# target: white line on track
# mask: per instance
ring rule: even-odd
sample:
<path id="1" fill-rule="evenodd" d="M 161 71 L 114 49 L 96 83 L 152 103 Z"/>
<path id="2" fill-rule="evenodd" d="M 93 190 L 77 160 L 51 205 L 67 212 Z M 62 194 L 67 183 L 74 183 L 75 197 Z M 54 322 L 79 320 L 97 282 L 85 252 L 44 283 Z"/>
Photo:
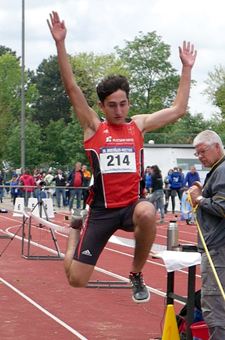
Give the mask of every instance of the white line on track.
<path id="1" fill-rule="evenodd" d="M 133 257 L 133 255 L 126 253 L 113 249 L 109 248 L 110 247 L 106 247 L 104 248 L 110 251 L 115 252 L 122 255 L 130 257 Z M 145 261 L 152 264 L 153 264 L 157 266 L 160 266 L 165 268 L 165 265 L 164 264 L 155 262 L 150 260 Z M 180 272 L 188 275 L 188 271 L 180 269 L 181 270 L 177 270 Z M 201 275 L 196 274 L 195 276 L 201 278 Z"/>
<path id="2" fill-rule="evenodd" d="M 73 334 L 77 336 L 79 339 L 84 340 L 88 340 L 88 339 L 71 327 L 46 310 L 34 301 L 17 289 L 6 281 L 0 277 L 0 281 L 1 281 L 11 289 L 37 308 L 42 312 L 54 320 Z M 123 281 L 125 282 L 129 282 L 130 281 L 126 278 L 122 276 L 115 273 L 113 273 L 102 268 L 96 267 L 95 266 L 95 270 L 99 272 L 103 273 L 107 275 Z M 57 252 L 51 248 L 45 247 L 47 246 L 43 246 L 38 243 L 31 241 L 30 241 L 32 245 L 36 246 L 52 253 L 57 254 Z M 146 287 L 151 291 L 149 292 L 151 292 L 160 296 L 164 298 L 166 297 L 166 293 L 153 288 L 149 286 Z M 115 250 L 108 247 L 105 248 L 109 251 L 116 252 L 122 255 L 126 256 L 133 257 L 133 255 Z M 157 263 L 153 261 L 147 260 L 147 262 L 151 263 L 156 265 L 165 267 L 165 265 L 163 264 Z M 14 234 L 9 231 L 12 227 L 10 227 L 6 229 L 7 234 L 14 236 Z M 16 235 L 15 238 L 22 240 L 22 238 L 21 237 Z M 181 270 L 179 271 L 186 274 L 189 272 Z M 5 217 L 7 219 L 15 221 L 15 219 L 13 219 Z M 178 303 L 183 304 L 182 302 L 178 301 L 177 300 Z M 61 254 L 62 256 L 66 256 L 62 253 Z M 26 238 L 25 241 L 27 242 Z M 63 233 L 62 236 L 64 236 Z"/>
<path id="3" fill-rule="evenodd" d="M 0 281 L 6 285 L 8 287 L 18 294 L 23 298 L 42 312 L 65 328 L 80 339 L 83 340 L 88 340 L 88 339 L 74 329 L 68 325 L 51 313 L 49 312 L 33 300 L 2 278 L 0 276 Z M 122 276 L 115 273 L 113 273 L 102 268 L 96 267 L 95 266 L 95 270 L 125 282 L 129 282 L 130 281 L 126 278 Z M 47 251 L 57 254 L 58 253 L 54 250 L 45 246 L 43 246 L 39 244 L 32 241 L 30 241 L 33 245 L 46 250 Z M 167 294 L 151 287 L 147 286 L 147 287 L 151 292 L 156 294 L 165 298 Z M 15 235 L 9 231 L 12 227 L 8 227 L 6 231 L 2 231 L 7 234 L 13 236 Z M 15 238 L 19 240 L 23 240 L 22 239 L 21 237 L 16 235 Z M 120 253 L 129 256 L 131 255 L 124 253 Z M 60 255 L 64 256 L 66 255 L 62 254 Z M 25 241 L 27 242 L 26 238 Z"/>
<path id="4" fill-rule="evenodd" d="M 79 339 L 84 340 L 88 340 L 88 339 L 71 327 L 61 320 L 38 304 L 33 300 L 16 288 L 2 278 L 0 276 L 0 281 L 5 284 L 5 285 L 11 289 L 16 293 L 20 295 L 20 296 L 31 304 L 56 322 L 65 328 L 73 334 L 77 336 Z"/>

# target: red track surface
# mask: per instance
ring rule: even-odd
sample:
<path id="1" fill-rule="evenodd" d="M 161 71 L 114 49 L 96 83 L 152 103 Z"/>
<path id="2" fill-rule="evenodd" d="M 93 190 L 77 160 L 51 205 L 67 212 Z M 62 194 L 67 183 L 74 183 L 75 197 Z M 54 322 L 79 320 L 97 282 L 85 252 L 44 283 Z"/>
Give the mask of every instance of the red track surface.
<path id="1" fill-rule="evenodd" d="M 132 293 L 131 289 L 99 288 L 74 288 L 70 287 L 64 274 L 63 261 L 53 260 L 43 260 L 41 256 L 54 255 L 46 248 L 55 249 L 53 240 L 48 228 L 39 228 L 38 224 L 33 219 L 32 234 L 32 243 L 29 255 L 41 257 L 37 260 L 26 260 L 21 255 L 21 228 L 17 236 L 11 242 L 7 239 L 0 239 L 0 293 L 0 303 L 1 315 L 0 336 L 1 340 L 29 340 L 62 339 L 115 340 L 128 339 L 148 340 L 162 336 L 163 325 L 166 307 L 166 301 L 165 297 L 167 272 L 162 260 L 152 259 L 151 255 L 143 270 L 145 282 L 153 291 L 149 302 L 144 304 L 136 304 L 131 300 Z M 127 281 L 133 255 L 133 249 L 128 247 L 116 245 L 109 242 L 101 255 L 91 280 L 108 281 Z M 14 217 L 11 212 L 7 214 L 0 214 L 0 236 L 6 235 L 5 232 L 16 233 L 22 224 L 22 218 Z M 186 225 L 185 221 L 178 221 L 179 231 L 179 243 L 196 243 L 196 225 Z M 187 269 L 175 273 L 175 294 L 187 296 Z M 155 244 L 166 245 L 166 235 L 168 223 L 172 215 L 166 215 L 166 222 L 162 225 L 158 225 L 157 236 L 155 240 Z M 64 255 L 67 241 L 67 236 L 55 232 L 60 250 Z M 62 226 L 68 225 L 69 221 L 64 221 L 64 213 L 58 213 L 53 222 Z M 200 269 L 198 265 L 196 281 L 196 290 L 200 289 Z M 116 235 L 132 239 L 133 234 L 119 231 Z M 175 310 L 178 314 L 182 306 L 178 301 L 175 305 Z M 27 255 L 27 244 L 23 252 Z M 27 224 L 25 230 L 27 238 Z M 9 242 L 9 246 L 3 251 Z M 47 247 L 42 249 L 40 245 Z"/>

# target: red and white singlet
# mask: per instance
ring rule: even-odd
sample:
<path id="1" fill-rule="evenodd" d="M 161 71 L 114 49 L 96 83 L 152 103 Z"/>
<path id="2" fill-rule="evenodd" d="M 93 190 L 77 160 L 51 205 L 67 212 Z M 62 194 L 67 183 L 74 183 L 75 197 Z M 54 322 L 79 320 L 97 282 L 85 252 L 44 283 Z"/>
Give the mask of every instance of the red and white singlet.
<path id="1" fill-rule="evenodd" d="M 106 122 L 101 122 L 94 136 L 84 142 L 84 147 L 90 163 L 94 177 L 94 185 L 89 195 L 88 204 L 92 207 L 118 208 L 126 206 L 138 200 L 140 196 L 140 187 L 141 175 L 143 172 L 143 137 L 135 122 L 131 121 L 122 125 L 111 125 Z"/>

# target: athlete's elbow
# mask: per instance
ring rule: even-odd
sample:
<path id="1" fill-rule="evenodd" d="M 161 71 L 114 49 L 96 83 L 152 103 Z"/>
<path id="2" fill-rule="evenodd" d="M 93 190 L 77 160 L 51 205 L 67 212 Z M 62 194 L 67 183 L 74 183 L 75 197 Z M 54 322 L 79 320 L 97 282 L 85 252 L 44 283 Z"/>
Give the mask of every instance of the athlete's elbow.
<path id="1" fill-rule="evenodd" d="M 176 116 L 176 120 L 177 119 L 181 118 L 185 116 L 187 107 L 185 106 L 175 106 L 173 107 L 174 115 Z"/>

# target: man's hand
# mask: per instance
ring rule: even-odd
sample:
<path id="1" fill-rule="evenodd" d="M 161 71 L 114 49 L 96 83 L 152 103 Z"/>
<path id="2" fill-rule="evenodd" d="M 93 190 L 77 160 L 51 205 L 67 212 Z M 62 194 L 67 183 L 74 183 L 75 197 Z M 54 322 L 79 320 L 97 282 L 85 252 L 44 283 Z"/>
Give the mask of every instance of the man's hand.
<path id="1" fill-rule="evenodd" d="M 66 36 L 66 30 L 65 25 L 63 20 L 61 23 L 59 18 L 58 13 L 53 11 L 51 15 L 50 13 L 51 24 L 50 22 L 47 18 L 47 21 L 48 25 L 54 39 L 57 42 L 64 40 Z"/>
<path id="2" fill-rule="evenodd" d="M 189 189 L 188 191 L 190 195 L 191 199 L 191 202 L 188 202 L 193 206 L 191 207 L 196 207 L 197 203 L 198 205 L 197 198 L 198 197 L 202 195 L 202 191 L 199 186 L 193 184 Z"/>
<path id="3" fill-rule="evenodd" d="M 197 55 L 197 51 L 195 50 L 194 52 L 194 47 L 193 43 L 191 46 L 190 42 L 183 41 L 183 51 L 181 47 L 179 47 L 179 50 L 180 56 L 183 66 L 187 66 L 192 68 L 195 62 L 196 57 Z"/>

